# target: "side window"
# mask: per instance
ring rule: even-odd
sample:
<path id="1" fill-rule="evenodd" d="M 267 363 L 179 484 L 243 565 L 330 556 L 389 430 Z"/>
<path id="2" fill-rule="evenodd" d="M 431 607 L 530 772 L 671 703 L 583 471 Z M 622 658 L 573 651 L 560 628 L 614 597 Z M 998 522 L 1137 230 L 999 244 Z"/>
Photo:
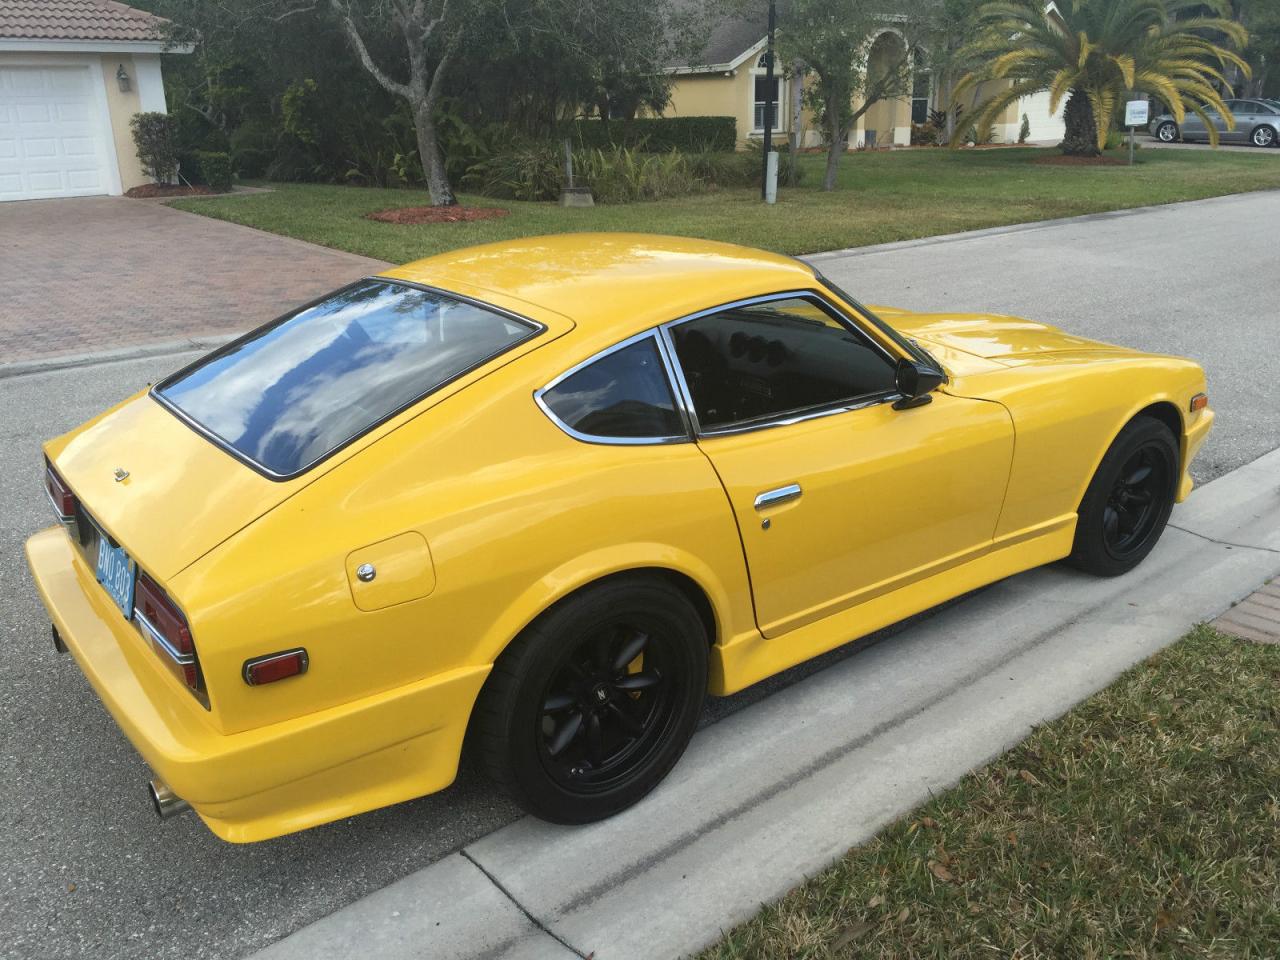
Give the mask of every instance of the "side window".
<path id="1" fill-rule="evenodd" d="M 684 438 L 686 434 L 654 336 L 651 335 L 596 359 L 542 392 L 538 398 L 546 411 L 571 432 L 590 438 L 636 441 Z"/>
<path id="2" fill-rule="evenodd" d="M 701 429 L 721 428 L 892 393 L 895 385 L 894 365 L 887 355 L 861 333 L 850 328 L 814 300 L 799 297 L 732 308 L 675 325 L 671 330 L 680 363 Z"/>

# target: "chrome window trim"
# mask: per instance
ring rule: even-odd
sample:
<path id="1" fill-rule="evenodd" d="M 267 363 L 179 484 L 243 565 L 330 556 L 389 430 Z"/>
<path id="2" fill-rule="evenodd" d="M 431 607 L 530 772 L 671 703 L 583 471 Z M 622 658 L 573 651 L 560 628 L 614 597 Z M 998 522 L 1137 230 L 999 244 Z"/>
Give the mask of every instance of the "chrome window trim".
<path id="1" fill-rule="evenodd" d="M 378 428 L 449 385 L 536 338 L 548 329 L 545 324 L 491 303 L 443 288 L 382 275 L 369 275 L 326 293 L 254 329 L 185 365 L 151 387 L 147 394 L 183 423 L 232 457 L 268 479 L 279 482 L 295 479 L 327 460 L 337 455 Z M 291 473 L 278 473 L 237 450 L 232 444 L 188 415 L 160 393 L 175 381 L 216 358 L 230 352 L 257 336 L 328 300 L 351 287 L 368 282 L 384 282 L 436 294 L 498 314 L 530 328 L 529 335 L 486 357 L 414 398 L 341 443 L 337 447 Z"/>
<path id="2" fill-rule="evenodd" d="M 191 654 L 184 654 L 171 644 L 150 621 L 139 608 L 135 605 L 133 612 L 134 617 L 143 628 L 145 633 L 175 662 L 181 665 L 190 665 L 195 663 L 195 656 Z"/>
<path id="3" fill-rule="evenodd" d="M 897 359 L 819 292 L 811 289 L 800 289 L 742 299 L 699 311 L 662 324 L 659 329 L 671 355 L 680 389 L 680 400 L 697 437 L 710 439 L 789 425 L 840 414 L 902 399 L 902 394 L 896 390 L 859 396 L 831 405 L 787 411 L 772 416 L 704 429 L 698 421 L 691 392 L 679 361 L 671 331 L 676 326 L 706 316 L 746 306 L 788 299 L 806 299 L 814 301 L 847 329 L 860 336 L 882 355 L 891 368 L 896 365 Z"/>
<path id="4" fill-rule="evenodd" d="M 652 328 L 622 340 L 576 364 L 563 372 L 533 393 L 533 398 L 538 407 L 551 422 L 570 437 L 581 442 L 599 445 L 630 446 L 661 445 L 691 442 L 692 434 L 687 411 L 673 379 L 672 358 L 668 356 L 656 328 Z M 555 414 L 544 396 L 565 380 L 598 361 L 617 352 L 650 338 L 654 340 L 656 349 L 666 375 L 667 385 L 677 412 L 686 426 L 686 433 L 681 435 L 643 437 L 614 437 L 585 434 L 572 428 Z"/>

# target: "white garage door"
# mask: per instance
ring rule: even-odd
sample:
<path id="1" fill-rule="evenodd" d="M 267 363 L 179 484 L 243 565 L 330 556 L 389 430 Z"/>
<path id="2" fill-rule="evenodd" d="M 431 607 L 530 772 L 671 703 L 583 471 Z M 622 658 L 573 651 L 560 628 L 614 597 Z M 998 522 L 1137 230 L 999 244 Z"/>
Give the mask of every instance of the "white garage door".
<path id="1" fill-rule="evenodd" d="M 1065 96 L 1056 114 L 1050 112 L 1050 94 L 1046 91 L 1020 99 L 1018 107 L 1020 122 L 1022 114 L 1027 116 L 1030 129 L 1030 141 L 1060 141 L 1065 134 L 1065 123 L 1063 119 Z"/>
<path id="2" fill-rule="evenodd" d="M 105 130 L 109 123 L 96 97 L 90 68 L 78 67 L 0 66 L 0 201 L 105 194 L 109 190 L 108 159 Z"/>

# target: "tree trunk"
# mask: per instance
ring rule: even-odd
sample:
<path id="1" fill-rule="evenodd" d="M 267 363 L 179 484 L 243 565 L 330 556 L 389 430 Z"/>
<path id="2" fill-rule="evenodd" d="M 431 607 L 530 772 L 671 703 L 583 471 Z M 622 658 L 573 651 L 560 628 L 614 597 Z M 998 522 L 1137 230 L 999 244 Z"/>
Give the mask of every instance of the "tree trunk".
<path id="1" fill-rule="evenodd" d="M 829 144 L 823 184 L 823 191 L 833 191 L 835 187 L 839 161 L 842 155 L 847 149 L 848 132 L 840 129 L 839 120 L 832 120 L 829 124 Z M 828 107 L 828 116 L 833 116 L 833 111 Z"/>
<path id="2" fill-rule="evenodd" d="M 801 120 L 803 105 L 804 76 L 801 61 L 793 61 L 791 73 L 791 99 L 789 147 L 791 160 L 787 172 L 787 186 L 796 186 L 798 179 L 798 159 L 801 146 Z"/>
<path id="3" fill-rule="evenodd" d="M 415 130 L 418 149 L 432 206 L 440 207 L 456 205 L 457 201 L 450 185 L 442 154 L 439 147 L 433 115 L 434 102 L 425 102 L 415 107 Z"/>
<path id="4" fill-rule="evenodd" d="M 1085 92 L 1079 88 L 1074 88 L 1069 95 L 1064 113 L 1066 131 L 1060 147 L 1064 155 L 1073 156 L 1095 157 L 1100 155 L 1097 144 L 1097 129 L 1095 125 L 1092 106 Z"/>

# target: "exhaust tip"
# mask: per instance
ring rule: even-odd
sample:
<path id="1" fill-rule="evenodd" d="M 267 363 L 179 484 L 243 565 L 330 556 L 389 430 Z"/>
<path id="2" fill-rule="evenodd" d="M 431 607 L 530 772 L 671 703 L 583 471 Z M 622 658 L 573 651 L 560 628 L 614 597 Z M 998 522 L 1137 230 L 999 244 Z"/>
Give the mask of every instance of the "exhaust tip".
<path id="1" fill-rule="evenodd" d="M 148 791 L 153 808 L 159 819 L 166 820 L 184 812 L 190 808 L 188 803 L 176 795 L 166 783 L 158 779 L 148 781 Z"/>

